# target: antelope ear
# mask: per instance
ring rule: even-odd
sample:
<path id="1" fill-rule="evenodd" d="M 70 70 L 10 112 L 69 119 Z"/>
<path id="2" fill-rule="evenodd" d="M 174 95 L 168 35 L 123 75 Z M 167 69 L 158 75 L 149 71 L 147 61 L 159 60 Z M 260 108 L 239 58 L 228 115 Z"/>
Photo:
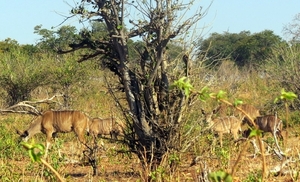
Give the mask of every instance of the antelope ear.
<path id="1" fill-rule="evenodd" d="M 217 106 L 214 110 L 213 108 L 213 114 L 214 114 L 218 113 L 221 108 L 221 105 Z"/>

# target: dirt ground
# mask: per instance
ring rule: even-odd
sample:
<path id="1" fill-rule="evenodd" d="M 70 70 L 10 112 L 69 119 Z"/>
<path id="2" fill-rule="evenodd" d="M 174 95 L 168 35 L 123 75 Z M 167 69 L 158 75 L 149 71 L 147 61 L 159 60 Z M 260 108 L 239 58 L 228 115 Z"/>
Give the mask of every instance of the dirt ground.
<path id="1" fill-rule="evenodd" d="M 114 148 L 118 148 L 119 146 L 115 144 L 106 144 L 107 151 L 102 150 L 99 154 L 98 172 L 98 176 L 92 176 L 93 169 L 90 165 L 81 163 L 72 159 L 74 154 L 74 148 L 72 142 L 65 142 L 62 151 L 68 154 L 65 161 L 59 163 L 60 166 L 58 172 L 68 181 L 118 181 L 122 182 L 129 181 L 144 181 L 141 178 L 142 168 L 136 156 L 130 156 L 123 154 L 116 154 Z M 192 166 L 191 164 L 195 156 L 188 152 L 187 154 L 183 154 L 178 169 L 171 176 L 166 176 L 167 181 L 199 181 L 199 177 L 204 166 L 202 165 L 205 163 L 208 170 L 213 171 L 220 168 L 220 159 L 212 157 L 200 157 L 200 162 Z M 267 181 L 277 181 L 288 182 L 293 180 L 291 173 L 298 172 L 300 169 L 299 164 L 299 154 L 300 146 L 299 137 L 290 135 L 286 149 L 287 153 L 291 160 L 283 169 L 281 172 L 285 174 L 274 173 L 270 173 L 266 180 Z M 260 155 L 254 158 L 251 154 L 249 149 L 242 157 L 237 165 L 236 171 L 234 177 L 234 181 L 255 181 L 256 177 L 260 172 L 262 168 L 262 160 Z M 18 170 L 13 170 L 23 177 L 20 181 L 40 181 L 40 171 L 31 171 L 25 168 L 30 167 L 29 163 L 32 163 L 28 157 L 24 156 L 23 160 L 13 160 L 9 163 L 13 166 L 18 166 Z M 268 172 L 281 164 L 286 160 L 281 160 L 272 152 L 264 157 L 266 157 L 267 170 Z M 226 171 L 230 172 L 238 157 L 238 153 L 234 154 L 231 154 Z M 33 164 L 33 169 L 44 169 L 40 167 L 35 166 L 39 164 Z M 53 151 L 51 151 L 54 156 Z"/>

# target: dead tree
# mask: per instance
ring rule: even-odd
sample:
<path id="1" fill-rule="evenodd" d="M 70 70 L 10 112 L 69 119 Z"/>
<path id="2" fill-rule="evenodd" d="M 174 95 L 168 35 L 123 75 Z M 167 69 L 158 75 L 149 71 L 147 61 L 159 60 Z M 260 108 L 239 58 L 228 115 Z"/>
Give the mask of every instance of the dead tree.
<path id="1" fill-rule="evenodd" d="M 159 164 L 163 156 L 172 145 L 171 142 L 178 140 L 177 132 L 186 99 L 186 97 L 182 91 L 175 90 L 169 91 L 170 81 L 170 70 L 168 70 L 168 59 L 166 58 L 167 46 L 170 40 L 189 30 L 205 13 L 201 12 L 202 8 L 201 6 L 194 16 L 183 21 L 177 22 L 177 12 L 190 6 L 190 3 L 185 4 L 181 4 L 177 1 L 168 0 L 166 1 L 147 1 L 145 4 L 138 1 L 127 2 L 122 0 L 114 0 L 106 1 L 99 7 L 99 0 L 82 0 L 80 4 L 72 9 L 72 13 L 80 16 L 85 19 L 104 23 L 108 33 L 108 37 L 96 39 L 92 36 L 92 31 L 85 30 L 81 35 L 81 39 L 70 45 L 70 50 L 60 50 L 59 53 L 67 53 L 75 51 L 79 49 L 89 49 L 91 53 L 83 55 L 79 62 L 97 58 L 103 66 L 113 72 L 119 79 L 121 85 L 126 97 L 127 105 L 121 105 L 125 115 L 132 121 L 131 125 L 133 130 L 133 134 L 127 136 L 128 145 L 139 157 L 146 164 Z M 135 37 L 141 37 L 143 41 L 143 48 L 137 52 L 141 54 L 137 64 L 129 59 L 128 40 Z M 133 8 L 146 19 L 128 19 L 132 26 L 129 32 L 125 27 L 126 9 Z M 93 7 L 91 11 L 84 6 Z"/>

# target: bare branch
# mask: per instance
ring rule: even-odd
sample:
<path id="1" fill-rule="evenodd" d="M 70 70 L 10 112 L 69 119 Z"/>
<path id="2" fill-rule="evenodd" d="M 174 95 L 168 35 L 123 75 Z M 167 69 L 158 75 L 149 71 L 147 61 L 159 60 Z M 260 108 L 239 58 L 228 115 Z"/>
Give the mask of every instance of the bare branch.
<path id="1" fill-rule="evenodd" d="M 40 111 L 39 111 L 33 106 L 29 104 L 24 103 L 27 101 L 23 101 L 23 102 L 18 103 L 12 106 L 7 109 L 8 112 L 12 112 L 19 113 L 17 112 L 24 113 L 29 112 L 29 114 L 39 115 L 41 114 Z M 33 111 L 17 111 L 13 109 L 17 108 L 21 108 L 23 107 L 28 108 L 32 110 Z"/>
<path id="2" fill-rule="evenodd" d="M 63 95 L 59 94 L 61 95 L 55 95 L 50 98 L 42 99 L 44 100 L 34 101 L 23 101 L 19 103 L 32 104 L 47 103 L 57 103 L 61 104 L 58 102 L 53 100 L 58 97 L 63 97 Z"/>
<path id="3" fill-rule="evenodd" d="M 36 113 L 31 111 L 18 111 L 12 110 L 2 109 L 4 110 L 0 110 L 1 115 L 2 114 L 7 113 L 13 113 L 26 114 L 37 115 L 35 116 L 40 115 Z"/>
<path id="4" fill-rule="evenodd" d="M 59 105 L 63 105 L 58 102 L 53 100 L 57 97 L 61 97 L 64 95 L 55 95 L 50 98 L 43 99 L 38 101 L 23 101 L 16 104 L 7 108 L 8 109 L 0 109 L 0 112 L 1 114 L 6 113 L 13 113 L 28 114 L 37 115 L 41 115 L 41 112 L 34 106 L 32 106 L 36 104 L 47 103 L 47 104 L 54 103 L 58 103 Z M 20 108 L 22 109 L 17 109 Z M 27 108 L 28 110 L 25 109 Z"/>
<path id="5" fill-rule="evenodd" d="M 73 16 L 66 17 L 61 23 L 54 27 L 52 28 L 56 28 L 62 25 L 63 24 L 69 19 L 73 18 L 73 17 L 77 15 L 71 15 Z"/>

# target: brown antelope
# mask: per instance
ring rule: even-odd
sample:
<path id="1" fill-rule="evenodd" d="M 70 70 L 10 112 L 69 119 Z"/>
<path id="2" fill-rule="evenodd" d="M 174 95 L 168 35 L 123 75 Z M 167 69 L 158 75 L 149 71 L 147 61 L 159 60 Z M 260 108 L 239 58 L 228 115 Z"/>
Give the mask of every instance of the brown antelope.
<path id="1" fill-rule="evenodd" d="M 206 121 L 211 129 L 218 133 L 220 139 L 220 143 L 221 147 L 223 146 L 222 142 L 223 134 L 225 133 L 229 133 L 233 134 L 234 139 L 237 140 L 238 138 L 238 132 L 241 131 L 241 126 L 242 122 L 237 117 L 233 116 L 227 116 L 219 117 L 212 119 L 213 114 L 215 114 L 218 110 L 216 109 L 212 112 L 208 114 L 207 115 L 203 109 L 202 108 L 202 112 L 205 116 L 206 117 Z"/>
<path id="2" fill-rule="evenodd" d="M 237 115 L 239 119 L 240 118 L 243 123 L 248 123 L 246 124 L 251 125 L 250 116 L 253 121 L 259 116 L 260 116 L 260 111 L 255 107 L 249 104 L 240 104 L 242 105 L 238 105 L 237 107 L 245 112 L 248 116 L 245 115 L 245 114 L 238 110 L 236 110 L 235 115 Z"/>
<path id="3" fill-rule="evenodd" d="M 280 153 L 281 155 L 282 153 L 282 152 L 279 146 L 278 141 L 276 136 L 283 140 L 283 137 L 281 133 L 282 129 L 282 121 L 276 114 L 274 115 L 270 115 L 260 116 L 255 119 L 254 122 L 257 125 L 258 129 L 264 132 L 268 132 L 272 133 L 272 135 L 275 141 L 276 146 Z M 248 137 L 250 133 L 251 129 L 249 129 L 243 132 L 244 137 Z"/>
<path id="4" fill-rule="evenodd" d="M 117 122 L 116 118 L 108 118 L 104 119 L 98 118 L 93 118 L 91 123 L 89 127 L 89 133 L 94 137 L 105 135 L 110 135 L 112 139 L 117 139 L 117 137 L 123 130 L 120 122 Z"/>
<path id="5" fill-rule="evenodd" d="M 46 156 L 51 143 L 51 138 L 54 137 L 58 133 L 64 133 L 74 131 L 78 138 L 81 143 L 85 145 L 85 140 L 84 136 L 85 132 L 89 130 L 89 126 L 90 118 L 84 113 L 80 111 L 46 111 L 41 115 L 34 119 L 27 130 L 23 132 L 17 131 L 17 132 L 24 141 L 26 141 L 34 135 L 41 132 L 46 134 L 46 151 L 45 156 Z"/>

